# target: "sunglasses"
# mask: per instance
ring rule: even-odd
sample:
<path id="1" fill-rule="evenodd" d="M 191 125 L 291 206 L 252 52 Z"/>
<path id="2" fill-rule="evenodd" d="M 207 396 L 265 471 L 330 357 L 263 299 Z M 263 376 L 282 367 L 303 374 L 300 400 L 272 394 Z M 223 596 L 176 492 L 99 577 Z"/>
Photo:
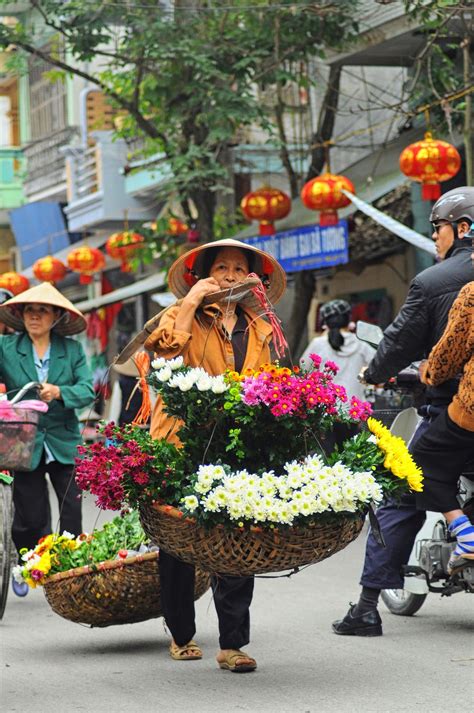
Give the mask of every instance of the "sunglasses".
<path id="1" fill-rule="evenodd" d="M 447 223 L 431 223 L 433 231 L 438 232 L 443 226 L 448 225 L 450 224 L 446 222 Z"/>

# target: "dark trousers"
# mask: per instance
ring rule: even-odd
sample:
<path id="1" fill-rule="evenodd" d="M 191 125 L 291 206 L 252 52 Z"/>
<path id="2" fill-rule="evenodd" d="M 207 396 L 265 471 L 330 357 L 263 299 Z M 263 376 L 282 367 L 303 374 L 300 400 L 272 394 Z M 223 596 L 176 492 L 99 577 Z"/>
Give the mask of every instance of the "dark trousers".
<path id="1" fill-rule="evenodd" d="M 425 513 L 417 509 L 415 495 L 406 495 L 399 502 L 388 500 L 379 507 L 376 512 L 378 521 L 386 544 L 385 549 L 377 543 L 371 530 L 368 535 L 363 569 L 360 584 L 373 589 L 403 589 L 402 567 L 407 564 L 417 535 L 426 518 Z M 419 425 L 408 446 L 411 452 L 417 441 L 431 425 L 429 420 L 424 419 Z"/>
<path id="2" fill-rule="evenodd" d="M 195 622 L 194 595 L 195 567 L 177 559 L 160 549 L 160 580 L 162 609 L 166 623 L 177 645 L 184 646 L 194 637 L 196 631 Z M 221 649 L 239 649 L 249 643 L 250 629 L 250 619 L 249 610 L 253 595 L 254 577 L 234 577 L 217 575 L 212 577 L 212 585 L 219 626 L 219 644 Z"/>
<path id="3" fill-rule="evenodd" d="M 474 460 L 474 432 L 462 428 L 452 421 L 446 410 L 436 419 L 432 425 L 415 444 L 412 452 L 414 458 L 425 474 L 423 491 L 416 494 L 416 502 L 419 509 L 445 513 L 455 510 L 460 507 L 457 497 L 459 478 L 469 463 Z"/>
<path id="4" fill-rule="evenodd" d="M 73 478 L 73 464 L 64 464 L 54 461 L 46 465 L 43 457 L 37 469 L 30 472 L 14 471 L 13 494 L 14 514 L 12 530 L 13 541 L 18 551 L 24 548 L 30 549 L 34 548 L 40 538 L 52 532 L 51 513 L 45 474 L 48 473 L 52 485 L 58 499 L 60 518 L 60 534 L 65 530 L 76 536 L 82 533 L 81 500 L 81 492 Z"/>

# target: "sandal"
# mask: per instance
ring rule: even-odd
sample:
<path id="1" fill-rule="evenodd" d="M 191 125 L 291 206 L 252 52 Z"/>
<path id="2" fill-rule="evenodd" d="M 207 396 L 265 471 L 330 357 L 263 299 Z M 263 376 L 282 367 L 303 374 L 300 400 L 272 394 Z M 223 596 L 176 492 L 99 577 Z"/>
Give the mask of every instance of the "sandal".
<path id="1" fill-rule="evenodd" d="M 222 669 L 234 672 L 241 673 L 254 671 L 257 667 L 257 664 L 255 660 L 244 652 L 240 650 L 235 650 L 231 649 L 224 652 L 220 652 L 224 654 L 224 660 L 222 661 L 217 660 L 218 665 Z M 242 663 L 237 663 L 240 659 Z"/>
<path id="2" fill-rule="evenodd" d="M 177 660 L 183 661 L 192 660 L 197 660 L 202 659 L 202 651 L 199 647 L 194 640 L 190 640 L 186 645 L 181 646 L 177 645 L 174 641 L 172 641 L 169 648 L 169 652 L 172 659 Z"/>

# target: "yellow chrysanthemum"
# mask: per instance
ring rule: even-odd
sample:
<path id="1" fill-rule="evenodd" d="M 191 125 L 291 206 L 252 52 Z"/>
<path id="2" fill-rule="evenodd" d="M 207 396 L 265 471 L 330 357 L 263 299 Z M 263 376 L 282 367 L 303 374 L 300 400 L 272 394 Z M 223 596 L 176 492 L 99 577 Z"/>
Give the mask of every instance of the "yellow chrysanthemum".
<path id="1" fill-rule="evenodd" d="M 397 477 L 406 480 L 410 489 L 420 493 L 423 489 L 423 475 L 421 469 L 417 466 L 408 450 L 406 445 L 402 438 L 392 435 L 389 430 L 380 422 L 373 418 L 368 418 L 367 424 L 370 431 L 375 436 L 378 448 L 385 454 L 384 467 L 389 470 Z"/>

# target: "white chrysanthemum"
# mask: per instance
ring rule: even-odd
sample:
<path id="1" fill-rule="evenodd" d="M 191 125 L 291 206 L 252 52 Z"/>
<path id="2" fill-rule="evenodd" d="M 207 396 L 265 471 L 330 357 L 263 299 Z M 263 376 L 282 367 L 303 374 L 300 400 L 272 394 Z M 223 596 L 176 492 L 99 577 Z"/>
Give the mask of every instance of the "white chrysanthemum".
<path id="1" fill-rule="evenodd" d="M 64 530 L 61 536 L 65 538 L 73 540 L 77 537 L 73 534 L 65 530 Z"/>
<path id="2" fill-rule="evenodd" d="M 211 483 L 207 483 L 199 482 L 199 481 L 195 483 L 194 488 L 195 492 L 196 492 L 203 495 L 207 494 L 211 489 L 212 485 Z"/>
<path id="3" fill-rule="evenodd" d="M 377 439 L 375 435 L 373 434 L 371 434 L 367 439 L 368 442 L 376 444 L 377 443 Z"/>
<path id="4" fill-rule="evenodd" d="M 227 511 L 231 520 L 239 520 L 242 516 L 242 510 L 240 506 L 235 504 L 233 504 L 228 507 Z"/>
<path id="5" fill-rule="evenodd" d="M 184 362 L 182 355 L 174 358 L 167 361 L 168 364 L 172 371 L 174 371 L 182 367 Z"/>
<path id="6" fill-rule="evenodd" d="M 266 518 L 266 513 L 265 511 L 262 507 L 259 506 L 255 507 L 253 513 L 253 517 L 256 522 L 261 522 L 261 523 L 265 522 Z"/>
<path id="7" fill-rule="evenodd" d="M 12 575 L 15 581 L 19 584 L 24 584 L 25 582 L 24 577 L 23 579 L 22 572 L 23 568 L 21 565 L 17 565 L 12 568 Z"/>
<path id="8" fill-rule="evenodd" d="M 172 375 L 172 371 L 169 365 L 167 365 L 164 367 L 156 372 L 156 377 L 159 381 L 163 383 L 169 381 Z"/>
<path id="9" fill-rule="evenodd" d="M 197 497 L 193 495 L 190 495 L 183 498 L 183 502 L 187 510 L 192 512 L 197 509 L 199 505 L 199 501 Z"/>
<path id="10" fill-rule="evenodd" d="M 288 485 L 285 484 L 280 486 L 278 490 L 280 497 L 284 500 L 288 500 L 292 498 L 293 492 L 292 488 Z"/>
<path id="11" fill-rule="evenodd" d="M 214 495 L 217 500 L 220 504 L 222 506 L 226 505 L 229 499 L 229 495 L 226 490 L 227 489 L 223 486 L 219 486 L 214 489 Z"/>
<path id="12" fill-rule="evenodd" d="M 287 504 L 286 504 L 281 507 L 280 506 L 279 519 L 278 521 L 283 524 L 290 524 L 293 522 L 294 516 Z"/>
<path id="13" fill-rule="evenodd" d="M 197 380 L 196 385 L 197 389 L 202 392 L 211 390 L 212 385 L 212 381 L 210 376 L 206 375 L 202 376 Z"/>
<path id="14" fill-rule="evenodd" d="M 223 376 L 214 377 L 212 382 L 211 389 L 214 394 L 220 394 L 226 392 L 230 387 L 225 382 Z"/>
<path id="15" fill-rule="evenodd" d="M 158 358 L 157 358 L 151 362 L 151 367 L 156 370 L 158 370 L 162 368 L 166 365 L 167 361 L 164 357 L 160 357 Z"/>
<path id="16" fill-rule="evenodd" d="M 182 392 L 186 392 L 190 390 L 194 386 L 194 382 L 192 379 L 188 379 L 184 378 L 179 384 L 179 388 Z"/>
<path id="17" fill-rule="evenodd" d="M 288 462 L 284 464 L 284 469 L 287 473 L 289 475 L 293 473 L 300 473 L 302 469 L 300 464 L 296 461 L 291 461 L 293 462 Z"/>
<path id="18" fill-rule="evenodd" d="M 295 489 L 300 488 L 303 484 L 303 474 L 301 470 L 297 472 L 296 471 L 289 474 L 287 479 L 287 483 L 290 488 Z"/>
<path id="19" fill-rule="evenodd" d="M 216 512 L 221 509 L 221 504 L 214 494 L 215 493 L 210 493 L 202 502 L 203 508 L 205 511 Z"/>

